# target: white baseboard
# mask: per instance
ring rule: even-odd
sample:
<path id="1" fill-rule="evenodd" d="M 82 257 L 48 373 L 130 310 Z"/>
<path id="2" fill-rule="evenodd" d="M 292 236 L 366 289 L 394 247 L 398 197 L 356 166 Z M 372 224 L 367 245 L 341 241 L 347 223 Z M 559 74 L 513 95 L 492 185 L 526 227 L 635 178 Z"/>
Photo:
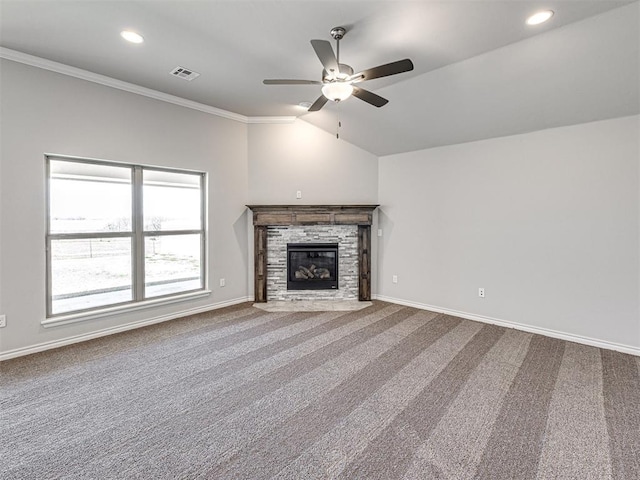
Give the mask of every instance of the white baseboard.
<path id="1" fill-rule="evenodd" d="M 57 340 L 11 350 L 4 352 L 0 352 L 0 361 L 6 360 L 68 345 L 118 333 L 143 327 L 179 318 L 222 308 L 250 301 L 253 300 L 248 297 L 242 297 L 235 299 L 216 303 L 201 307 L 184 310 L 170 314 L 133 322 L 88 333 Z"/>
<path id="2" fill-rule="evenodd" d="M 379 295 L 372 295 L 372 299 L 450 315 L 467 319 L 514 329 L 591 346 L 617 351 L 633 355 L 640 356 L 640 348 L 591 338 L 568 333 L 518 323 L 460 311 Z M 69 337 L 63 339 L 20 348 L 0 353 L 0 361 L 27 355 L 122 332 L 155 324 L 186 316 L 222 308 L 246 302 L 253 302 L 254 298 L 248 296 L 187 310 L 108 328 L 85 334 Z"/>
<path id="3" fill-rule="evenodd" d="M 455 310 L 447 309 L 437 306 L 425 304 L 379 295 L 375 295 L 374 298 L 381 301 L 450 315 L 462 318 L 519 330 L 527 332 L 587 345 L 605 349 L 617 351 L 631 355 L 640 356 L 640 348 L 568 333 L 519 323 L 465 312 Z"/>

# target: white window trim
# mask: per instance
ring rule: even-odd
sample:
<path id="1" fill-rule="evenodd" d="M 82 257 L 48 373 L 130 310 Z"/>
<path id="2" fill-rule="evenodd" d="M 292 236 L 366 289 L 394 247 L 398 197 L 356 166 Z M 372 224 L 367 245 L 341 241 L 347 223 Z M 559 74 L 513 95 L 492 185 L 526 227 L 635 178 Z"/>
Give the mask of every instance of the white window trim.
<path id="1" fill-rule="evenodd" d="M 212 293 L 210 290 L 200 290 L 183 294 L 177 294 L 173 296 L 154 299 L 144 300 L 139 302 L 109 307 L 69 314 L 62 314 L 57 316 L 44 319 L 40 324 L 45 328 L 76 323 L 135 311 L 160 306 L 207 297 Z"/>

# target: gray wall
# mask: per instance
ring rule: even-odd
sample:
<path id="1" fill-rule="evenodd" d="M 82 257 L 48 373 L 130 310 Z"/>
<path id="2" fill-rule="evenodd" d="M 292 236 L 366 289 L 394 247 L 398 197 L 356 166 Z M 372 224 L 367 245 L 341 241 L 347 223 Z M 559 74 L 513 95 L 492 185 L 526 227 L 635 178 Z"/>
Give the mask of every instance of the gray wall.
<path id="1" fill-rule="evenodd" d="M 0 257 L 0 313 L 7 314 L 7 327 L 0 330 L 0 352 L 67 338 L 138 321 L 247 297 L 247 214 L 244 206 L 247 202 L 247 125 L 200 112 L 14 62 L 1 60 L 2 119 L 0 233 L 1 252 Z M 39 324 L 45 317 L 45 153 L 51 153 L 192 169 L 209 172 L 209 227 L 208 270 L 213 294 L 206 298 L 63 326 L 44 328 Z M 226 287 L 218 288 L 220 276 L 226 278 Z"/>
<path id="2" fill-rule="evenodd" d="M 250 204 L 378 204 L 378 160 L 376 156 L 342 140 L 302 120 L 298 119 L 292 124 L 249 124 L 248 145 L 249 169 L 248 195 Z M 248 291 L 253 294 L 253 229 L 250 218 L 250 247 L 249 254 Z M 377 238 L 372 237 L 372 273 L 376 268 Z M 372 280 L 372 292 L 376 292 L 377 284 L 375 276 Z M 299 189 L 302 193 L 302 199 L 296 199 L 296 193 Z M 374 233 L 377 225 L 377 215 L 374 211 Z"/>
<path id="3" fill-rule="evenodd" d="M 378 178 L 377 157 L 301 120 L 296 120 L 293 124 L 250 125 L 248 140 L 249 164 L 249 201 L 254 204 L 369 204 L 376 203 Z M 298 190 L 302 191 L 303 198 L 299 201 L 295 195 Z"/>
<path id="4" fill-rule="evenodd" d="M 248 125 L 2 59 L 1 69 L 0 232 L 0 312 L 7 315 L 8 326 L 0 331 L 0 353 L 155 318 L 240 300 L 252 295 L 252 227 L 244 204 L 306 204 L 381 203 L 378 220 L 385 236 L 374 239 L 373 292 L 380 297 L 599 340 L 638 348 L 640 344 L 639 298 L 640 294 L 639 120 L 637 116 L 378 158 L 301 120 L 285 125 Z M 45 313 L 45 191 L 44 152 L 206 170 L 210 175 L 209 217 L 210 233 L 208 268 L 212 295 L 208 298 L 47 329 L 40 327 Z M 477 298 L 478 286 L 486 288 L 486 299 Z M 217 286 L 220 277 L 226 278 L 226 288 Z M 301 201 L 295 198 L 296 189 L 304 192 Z M 391 283 L 391 275 L 398 275 L 398 284 Z"/>
<path id="5" fill-rule="evenodd" d="M 640 348 L 639 233 L 639 116 L 634 116 L 385 157 L 379 159 L 379 223 L 385 234 L 379 243 L 378 294 L 382 297 L 534 327 Z M 486 298 L 478 298 L 478 287 L 486 288 Z M 398 275 L 398 283 L 392 283 L 392 275 Z"/>

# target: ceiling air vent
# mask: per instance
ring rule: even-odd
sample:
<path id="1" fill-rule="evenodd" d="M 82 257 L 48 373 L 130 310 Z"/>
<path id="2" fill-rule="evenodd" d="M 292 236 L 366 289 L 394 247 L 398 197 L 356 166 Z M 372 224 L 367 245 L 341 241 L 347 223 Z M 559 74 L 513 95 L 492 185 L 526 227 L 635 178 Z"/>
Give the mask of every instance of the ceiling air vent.
<path id="1" fill-rule="evenodd" d="M 191 81 L 201 75 L 200 74 L 184 67 L 179 66 L 175 68 L 169 73 L 175 76 L 186 80 Z"/>

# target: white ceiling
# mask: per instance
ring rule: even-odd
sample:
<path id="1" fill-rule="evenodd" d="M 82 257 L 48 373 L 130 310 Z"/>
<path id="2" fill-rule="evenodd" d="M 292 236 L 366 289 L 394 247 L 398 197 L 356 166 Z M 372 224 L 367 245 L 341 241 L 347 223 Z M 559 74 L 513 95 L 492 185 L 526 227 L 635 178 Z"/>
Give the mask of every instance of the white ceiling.
<path id="1" fill-rule="evenodd" d="M 640 12 L 638 1 L 549 0 L 545 1 L 432 1 L 216 0 L 202 1 L 0 0 L 0 46 L 76 67 L 249 117 L 296 116 L 335 134 L 338 115 L 342 123 L 341 138 L 379 156 L 639 113 L 639 38 Z M 313 39 L 331 40 L 329 32 L 333 26 L 345 26 L 348 31 L 341 44 L 341 62 L 349 64 L 357 71 L 404 58 L 413 60 L 415 71 L 368 82 L 362 86 L 389 99 L 389 104 L 379 109 L 352 97 L 338 105 L 331 102 L 320 112 L 308 113 L 295 105 L 300 101 L 313 101 L 320 95 L 319 86 L 263 86 L 264 78 L 320 79 L 322 68 L 308 40 Z M 524 24 L 525 17 L 545 7 L 557 12 L 548 23 L 533 28 Z M 177 65 L 198 71 L 202 76 L 189 83 L 168 74 Z M 120 39 L 119 32 L 129 27 L 145 36 L 143 45 L 132 45 Z"/>

